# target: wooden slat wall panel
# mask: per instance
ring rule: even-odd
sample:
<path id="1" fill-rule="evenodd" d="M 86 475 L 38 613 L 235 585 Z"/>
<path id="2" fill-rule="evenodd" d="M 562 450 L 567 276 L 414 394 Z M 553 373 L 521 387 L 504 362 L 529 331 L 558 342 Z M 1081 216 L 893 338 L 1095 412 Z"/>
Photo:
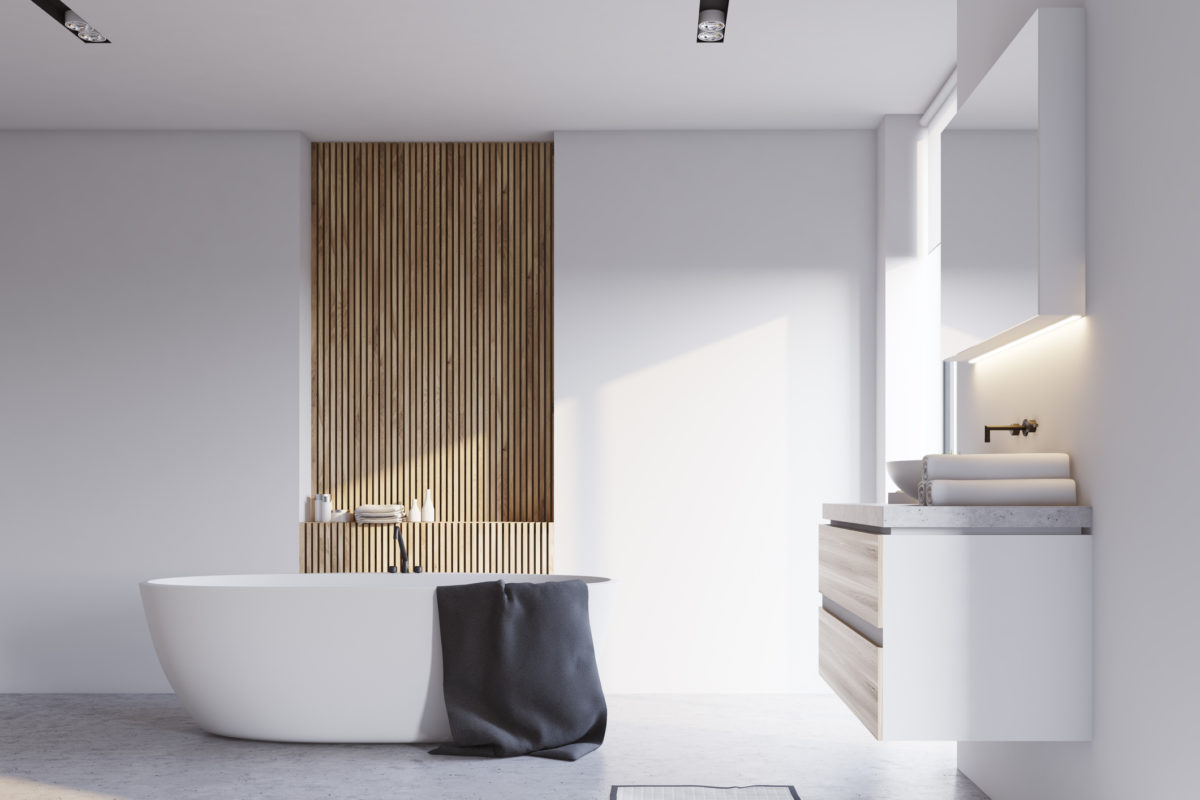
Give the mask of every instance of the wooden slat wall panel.
<path id="1" fill-rule="evenodd" d="M 553 522 L 443 522 L 426 524 L 404 523 L 401 527 L 412 566 L 420 565 L 428 572 L 489 572 L 535 574 L 550 574 L 553 570 Z M 400 565 L 399 547 L 394 541 L 392 526 L 358 525 L 350 523 L 300 523 L 300 572 L 386 572 L 389 565 Z"/>
<path id="2" fill-rule="evenodd" d="M 312 148 L 313 201 L 313 492 L 330 492 L 334 508 L 352 509 L 364 503 L 402 503 L 432 488 L 440 519 L 458 521 L 550 522 L 553 518 L 552 453 L 552 145 L 548 143 L 315 143 Z M 481 536 L 499 535 L 500 529 L 484 527 L 474 531 Z M 464 553 L 479 543 L 465 539 L 457 544 Z"/>

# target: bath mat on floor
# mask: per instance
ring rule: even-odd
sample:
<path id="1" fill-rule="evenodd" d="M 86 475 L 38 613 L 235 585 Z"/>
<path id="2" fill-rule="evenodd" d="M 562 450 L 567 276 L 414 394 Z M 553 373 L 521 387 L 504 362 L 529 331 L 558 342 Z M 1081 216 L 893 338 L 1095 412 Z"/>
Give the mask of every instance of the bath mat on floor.
<path id="1" fill-rule="evenodd" d="M 763 785 L 732 787 L 719 787 L 695 785 L 624 785 L 612 787 L 610 800 L 801 800 L 793 785 Z"/>

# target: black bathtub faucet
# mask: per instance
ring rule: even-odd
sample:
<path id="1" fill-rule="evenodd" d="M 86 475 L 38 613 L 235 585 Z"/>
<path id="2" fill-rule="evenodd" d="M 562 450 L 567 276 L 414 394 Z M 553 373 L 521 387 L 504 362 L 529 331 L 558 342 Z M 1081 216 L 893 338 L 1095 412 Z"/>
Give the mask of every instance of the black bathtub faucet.
<path id="1" fill-rule="evenodd" d="M 401 562 L 400 573 L 406 574 L 410 572 L 409 567 L 409 558 L 407 549 L 399 525 L 394 525 L 394 538 L 398 544 L 400 549 Z M 423 571 L 421 566 L 413 566 L 412 573 L 420 573 Z M 388 566 L 388 573 L 395 573 L 397 568 L 393 565 Z"/>

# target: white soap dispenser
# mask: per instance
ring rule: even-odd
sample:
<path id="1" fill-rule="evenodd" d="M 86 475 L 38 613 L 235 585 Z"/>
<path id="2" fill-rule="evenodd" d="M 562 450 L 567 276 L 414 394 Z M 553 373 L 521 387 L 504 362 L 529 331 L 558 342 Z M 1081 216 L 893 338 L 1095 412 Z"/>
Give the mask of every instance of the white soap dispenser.
<path id="1" fill-rule="evenodd" d="M 435 522 L 435 509 L 431 490 L 427 488 L 425 491 L 423 507 L 421 511 L 421 520 L 424 522 Z"/>
<path id="2" fill-rule="evenodd" d="M 418 523 L 422 521 L 422 516 L 421 509 L 416 498 L 413 498 L 411 502 L 411 506 L 408 513 L 408 522 Z"/>

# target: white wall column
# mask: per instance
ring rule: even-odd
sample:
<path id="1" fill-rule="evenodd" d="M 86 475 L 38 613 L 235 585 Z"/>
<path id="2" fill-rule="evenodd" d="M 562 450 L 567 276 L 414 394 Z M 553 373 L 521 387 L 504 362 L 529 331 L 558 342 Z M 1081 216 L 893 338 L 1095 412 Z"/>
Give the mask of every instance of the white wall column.
<path id="1" fill-rule="evenodd" d="M 940 273 L 935 242 L 931 248 L 927 211 L 928 169 L 924 140 L 925 131 L 916 115 L 887 115 L 877 130 L 877 248 L 879 332 L 877 386 L 877 434 L 881 453 L 877 467 L 878 501 L 886 501 L 887 493 L 895 490 L 883 472 L 886 460 L 916 459 L 942 448 L 942 380 L 940 352 Z"/>

